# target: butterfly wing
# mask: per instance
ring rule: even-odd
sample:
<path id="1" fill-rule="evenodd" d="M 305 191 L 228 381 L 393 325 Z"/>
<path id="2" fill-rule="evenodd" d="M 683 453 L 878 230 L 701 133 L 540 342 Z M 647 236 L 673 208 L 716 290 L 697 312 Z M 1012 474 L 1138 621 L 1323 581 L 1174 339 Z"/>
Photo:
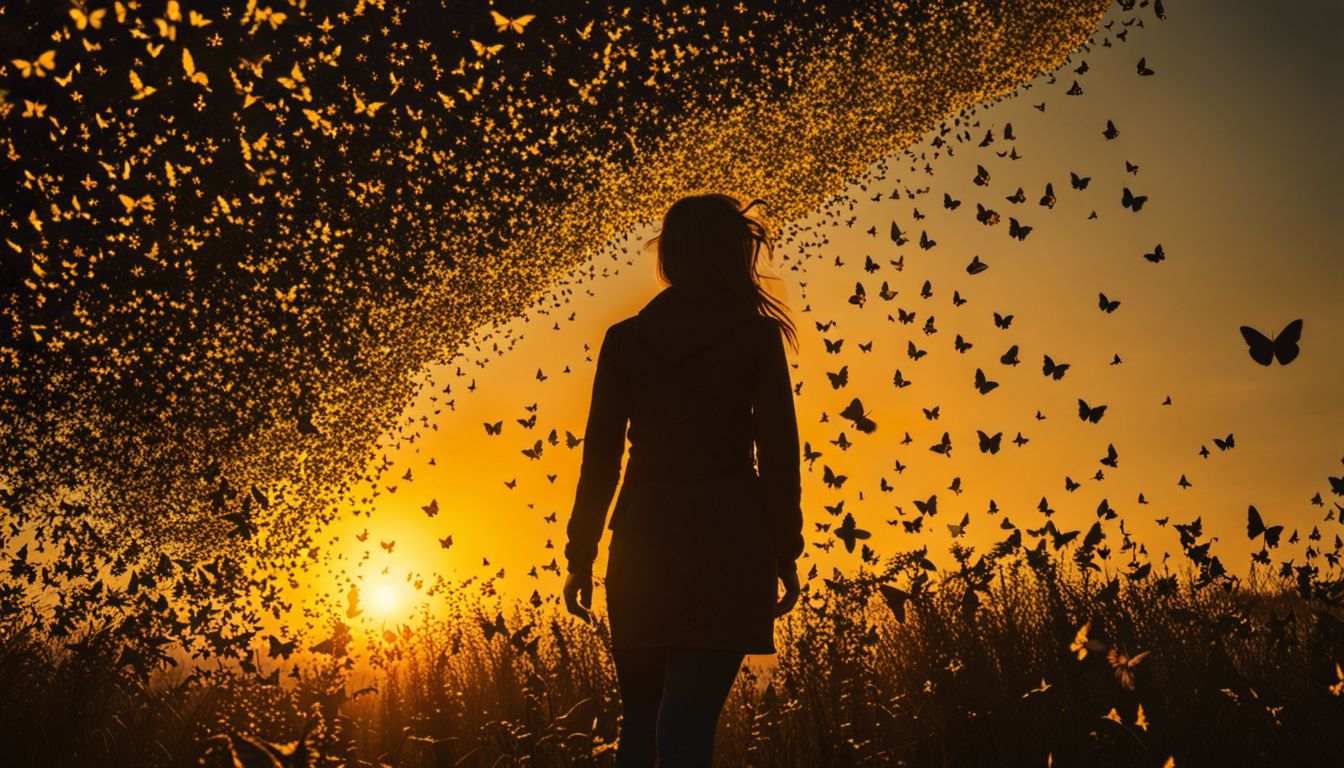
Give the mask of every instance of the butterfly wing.
<path id="1" fill-rule="evenodd" d="M 1286 365 L 1296 358 L 1300 351 L 1298 345 L 1301 335 L 1303 321 L 1299 319 L 1288 324 L 1279 335 L 1275 337 L 1272 346 L 1273 355 L 1282 365 Z"/>
<path id="2" fill-rule="evenodd" d="M 1249 353 L 1253 360 L 1261 365 L 1268 366 L 1274 361 L 1274 342 L 1257 330 L 1248 326 L 1241 326 L 1240 331 L 1249 348 Z"/>

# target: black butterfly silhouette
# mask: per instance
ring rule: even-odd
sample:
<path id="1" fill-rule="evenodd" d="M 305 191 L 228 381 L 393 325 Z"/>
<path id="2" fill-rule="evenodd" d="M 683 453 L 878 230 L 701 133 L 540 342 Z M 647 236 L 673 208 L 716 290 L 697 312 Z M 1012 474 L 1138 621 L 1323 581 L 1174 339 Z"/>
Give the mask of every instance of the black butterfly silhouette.
<path id="1" fill-rule="evenodd" d="M 1265 526 L 1260 514 L 1254 505 L 1250 505 L 1248 511 L 1248 538 L 1252 540 L 1263 534 L 1265 545 L 1270 548 L 1277 547 L 1280 536 L 1284 529 L 1283 525 Z"/>
<path id="2" fill-rule="evenodd" d="M 979 446 L 982 453 L 996 454 L 999 451 L 1003 432 L 998 432 L 991 436 L 980 430 L 976 430 L 979 440 Z"/>
<path id="3" fill-rule="evenodd" d="M 848 552 L 853 552 L 854 547 L 856 540 L 863 539 L 868 539 L 871 535 L 869 531 L 856 527 L 852 513 L 847 513 L 841 524 L 835 531 L 835 535 L 842 540 L 845 545 Z"/>
<path id="4" fill-rule="evenodd" d="M 865 415 L 861 401 L 856 397 L 851 402 L 841 413 L 841 416 L 854 422 L 855 428 L 865 433 L 872 433 L 876 428 L 876 423 Z"/>
<path id="5" fill-rule="evenodd" d="M 1128 187 L 1124 187 L 1122 195 L 1122 207 L 1131 208 L 1135 213 L 1139 212 L 1149 197 L 1145 195 L 1134 195 Z"/>
<path id="6" fill-rule="evenodd" d="M 998 382 L 987 379 L 982 369 L 977 368 L 975 375 L 975 387 L 982 395 L 987 393 L 999 386 Z"/>
<path id="7" fill-rule="evenodd" d="M 1088 421 L 1092 423 L 1098 423 L 1106 411 L 1107 405 L 1102 405 L 1091 408 L 1083 399 L 1078 399 L 1079 409 L 1079 416 L 1081 420 Z"/>
<path id="8" fill-rule="evenodd" d="M 1299 319 L 1288 324 L 1278 335 L 1271 339 L 1255 329 L 1248 326 L 1241 326 L 1240 331 L 1249 348 L 1249 353 L 1253 360 L 1262 365 L 1270 366 L 1276 358 L 1283 366 L 1295 360 L 1300 351 L 1298 345 L 1301 335 L 1303 321 Z"/>
<path id="9" fill-rule="evenodd" d="M 1070 366 L 1068 363 L 1056 364 L 1050 356 L 1044 354 L 1043 359 L 1043 371 L 1044 375 L 1049 376 L 1056 380 L 1061 380 Z"/>

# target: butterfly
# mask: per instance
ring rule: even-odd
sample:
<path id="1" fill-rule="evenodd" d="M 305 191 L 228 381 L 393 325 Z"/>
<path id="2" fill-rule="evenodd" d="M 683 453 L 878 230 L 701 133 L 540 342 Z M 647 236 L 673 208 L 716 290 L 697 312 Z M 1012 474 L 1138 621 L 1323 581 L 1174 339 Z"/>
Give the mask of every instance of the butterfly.
<path id="1" fill-rule="evenodd" d="M 140 100 L 156 92 L 157 88 L 150 86 L 145 86 L 139 76 L 134 70 L 129 70 L 129 80 L 136 93 L 131 97 L 135 100 Z"/>
<path id="2" fill-rule="evenodd" d="M 492 434 L 496 435 L 501 434 L 503 421 L 501 420 L 494 423 L 493 425 L 488 422 L 484 422 L 484 426 L 486 430 L 487 434 Z"/>
<path id="3" fill-rule="evenodd" d="M 1136 65 L 1136 71 L 1139 76 L 1151 76 L 1156 72 L 1146 66 L 1146 57 L 1141 57 Z"/>
<path id="4" fill-rule="evenodd" d="M 1162 245 L 1158 244 L 1152 252 L 1144 254 L 1144 258 L 1153 263 L 1159 263 L 1165 259 L 1165 253 Z"/>
<path id="5" fill-rule="evenodd" d="M 1112 313 L 1121 303 L 1117 300 L 1109 300 L 1104 293 L 1099 293 L 1099 306 L 1101 310 L 1108 313 Z"/>
<path id="6" fill-rule="evenodd" d="M 1276 358 L 1281 365 L 1287 365 L 1297 357 L 1300 351 L 1298 345 L 1301 335 L 1303 321 L 1299 319 L 1289 323 L 1278 335 L 1271 339 L 1255 329 L 1248 326 L 1241 326 L 1240 330 L 1244 340 L 1248 344 L 1250 357 L 1258 363 L 1265 366 L 1271 365 Z"/>
<path id="7" fill-rule="evenodd" d="M 196 69 L 194 58 L 188 49 L 183 47 L 182 60 L 184 71 L 189 81 L 208 88 L 209 82 L 206 74 Z"/>
<path id="8" fill-rule="evenodd" d="M 1122 195 L 1122 207 L 1130 208 L 1137 213 L 1148 199 L 1147 195 L 1134 196 L 1128 187 L 1124 187 Z"/>
<path id="9" fill-rule="evenodd" d="M 1056 380 L 1062 379 L 1070 365 L 1066 363 L 1062 364 L 1056 364 L 1050 356 L 1046 355 L 1043 358 L 1043 371 L 1044 375 L 1049 376 Z"/>
<path id="10" fill-rule="evenodd" d="M 950 454 L 952 447 L 949 434 L 948 432 L 944 432 L 940 442 L 930 447 L 931 451 L 942 454 L 950 458 Z"/>
<path id="11" fill-rule="evenodd" d="M 153 210 L 153 200 L 151 196 L 145 195 L 137 199 L 124 194 L 119 194 L 118 197 L 128 214 L 134 211 L 137 207 L 151 211 Z"/>
<path id="12" fill-rule="evenodd" d="M 273 633 L 268 636 L 269 645 L 268 654 L 270 658 L 278 658 L 288 659 L 295 650 L 297 641 L 281 642 Z"/>
<path id="13" fill-rule="evenodd" d="M 1014 366 L 1019 365 L 1018 352 L 1018 345 L 1014 344 L 1000 357 L 1000 362 L 1005 365 Z"/>
<path id="14" fill-rule="evenodd" d="M 864 412 L 860 399 L 856 397 L 851 402 L 841 413 L 841 416 L 854 422 L 855 428 L 865 433 L 872 433 L 877 428 L 875 422 L 867 417 Z"/>
<path id="15" fill-rule="evenodd" d="M 991 437 L 981 430 L 977 430 L 980 449 L 982 453 L 996 454 L 1000 449 L 1000 445 L 1003 432 L 997 432 Z"/>
<path id="16" fill-rule="evenodd" d="M 863 307 L 866 301 L 866 292 L 864 287 L 861 282 L 856 282 L 854 293 L 848 299 L 848 303 Z"/>
<path id="17" fill-rule="evenodd" d="M 974 383 L 975 387 L 982 395 L 986 394 L 999 386 L 998 382 L 987 379 L 982 369 L 977 368 L 975 375 L 975 379 Z"/>
<path id="18" fill-rule="evenodd" d="M 1270 526 L 1265 526 L 1260 514 L 1253 504 L 1248 507 L 1248 538 L 1253 540 L 1263 534 L 1265 546 L 1272 548 L 1277 546 L 1284 526 L 1280 525 Z"/>
<path id="19" fill-rule="evenodd" d="M 853 552 L 854 547 L 856 540 L 867 539 L 871 536 L 870 532 L 857 527 L 854 519 L 852 513 L 846 513 L 841 525 L 835 531 L 835 535 L 842 540 L 845 545 L 848 552 Z"/>
<path id="20" fill-rule="evenodd" d="M 1106 405 L 1091 407 L 1083 400 L 1079 398 L 1079 416 L 1081 420 L 1093 423 L 1098 423 L 1104 414 L 1107 407 Z"/>
<path id="21" fill-rule="evenodd" d="M 967 273 L 971 275 L 979 274 L 989 268 L 988 265 L 981 261 L 976 254 L 966 268 Z"/>
<path id="22" fill-rule="evenodd" d="M 1107 660 L 1111 665 L 1121 686 L 1127 690 L 1131 691 L 1135 690 L 1134 681 L 1134 672 L 1137 665 L 1148 655 L 1149 651 L 1142 652 L 1131 657 L 1125 652 L 1112 647 L 1107 651 Z"/>
<path id="23" fill-rule="evenodd" d="M 20 70 L 22 77 L 27 78 L 32 76 L 43 77 L 50 71 L 54 71 L 56 51 L 54 49 L 43 52 L 35 59 L 31 61 L 20 59 L 14 59 L 10 62 Z"/>
<path id="24" fill-rule="evenodd" d="M 965 528 L 969 523 L 969 513 L 965 513 L 962 519 L 959 523 L 952 524 L 948 524 L 948 528 L 953 539 L 965 534 Z"/>
<path id="25" fill-rule="evenodd" d="M 837 390 L 847 385 L 848 381 L 848 374 L 847 365 L 844 365 L 837 373 L 825 372 L 832 387 Z"/>
<path id="26" fill-rule="evenodd" d="M 1106 649 L 1106 645 L 1097 640 L 1089 638 L 1090 621 L 1084 624 L 1078 631 L 1074 639 L 1070 645 L 1070 651 L 1076 653 L 1078 661 L 1084 659 L 1089 651 L 1100 651 Z"/>
<path id="27" fill-rule="evenodd" d="M 1032 230 L 1032 226 L 1021 225 L 1014 217 L 1010 217 L 1010 222 L 1009 235 L 1014 238 L 1023 241 Z"/>
<path id="28" fill-rule="evenodd" d="M 1100 463 L 1111 468 L 1118 468 L 1118 453 L 1113 444 L 1108 444 L 1107 456 L 1101 459 L 1100 458 Z"/>
<path id="29" fill-rule="evenodd" d="M 473 39 L 469 39 L 477 55 L 488 59 L 500 51 L 504 46 L 503 44 L 485 45 Z"/>
<path id="30" fill-rule="evenodd" d="M 422 510 L 431 518 L 438 514 L 439 510 L 436 499 L 432 499 L 428 505 L 422 505 Z"/>
<path id="31" fill-rule="evenodd" d="M 507 635 L 509 634 L 501 612 L 497 614 L 496 619 L 492 622 L 486 620 L 478 617 L 478 621 L 481 626 L 487 642 L 493 639 L 496 634 Z"/>
<path id="32" fill-rule="evenodd" d="M 1008 329 L 1013 321 L 1014 315 L 1008 315 L 1004 316 L 997 312 L 993 312 L 994 324 L 1001 329 Z"/>
<path id="33" fill-rule="evenodd" d="M 83 30 L 89 27 L 96 29 L 101 28 L 102 22 L 107 13 L 107 9 L 97 9 L 87 13 L 79 8 L 72 8 L 69 12 L 70 17 L 75 21 L 77 29 Z"/>
<path id="34" fill-rule="evenodd" d="M 839 489 L 847 479 L 847 475 L 836 475 L 828 465 L 823 465 L 823 482 L 827 485 L 834 488 Z"/>
<path id="35" fill-rule="evenodd" d="M 374 117 L 378 109 L 385 105 L 386 102 L 377 101 L 365 103 L 358 94 L 354 94 L 355 104 L 355 110 L 356 114 L 364 114 L 370 117 Z"/>
<path id="36" fill-rule="evenodd" d="M 502 32 L 507 30 L 511 30 L 517 33 L 522 33 L 527 24 L 535 18 L 535 15 L 529 14 L 514 18 L 510 18 L 497 12 L 492 9 L 490 12 L 497 31 Z"/>

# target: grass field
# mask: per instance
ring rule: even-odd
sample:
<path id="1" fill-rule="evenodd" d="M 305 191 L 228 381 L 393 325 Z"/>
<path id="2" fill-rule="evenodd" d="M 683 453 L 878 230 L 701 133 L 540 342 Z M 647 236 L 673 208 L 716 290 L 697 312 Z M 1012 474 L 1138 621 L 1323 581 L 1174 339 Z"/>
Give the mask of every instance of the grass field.
<path id="1" fill-rule="evenodd" d="M 752 657 L 734 686 L 720 722 L 717 766 L 979 765 L 1336 765 L 1344 750 L 1344 684 L 1337 665 L 1344 657 L 1341 612 L 1315 595 L 1305 598 L 1292 578 L 1256 571 L 1248 578 L 1200 585 L 1198 571 L 1109 582 L 1094 575 L 1086 581 L 1069 561 L 1002 560 L 991 574 L 944 573 L 925 577 L 915 554 L 842 578 L 808 578 L 799 607 L 777 623 L 777 658 Z M 360 661 L 340 651 L 312 654 L 284 678 L 267 680 L 226 666 L 155 674 L 145 683 L 118 666 L 118 647 L 96 639 L 72 649 L 11 624 L 0 642 L 0 718 L 6 765 L 328 765 L 391 766 L 610 765 L 618 732 L 619 708 L 602 613 L 592 627 L 561 613 L 554 602 L 505 604 L 472 597 L 464 590 L 442 610 L 383 638 Z M 979 584 L 968 600 L 966 581 Z"/>

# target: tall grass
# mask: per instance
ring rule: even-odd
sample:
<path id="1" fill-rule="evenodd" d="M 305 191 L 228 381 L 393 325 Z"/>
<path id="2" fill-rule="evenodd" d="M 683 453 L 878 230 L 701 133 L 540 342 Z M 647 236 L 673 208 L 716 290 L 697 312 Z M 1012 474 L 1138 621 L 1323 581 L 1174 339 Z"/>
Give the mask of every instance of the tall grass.
<path id="1" fill-rule="evenodd" d="M 956 573 L 935 578 L 896 616 L 878 586 L 911 575 L 910 562 L 897 562 L 879 572 L 810 579 L 797 609 L 777 623 L 777 666 L 749 666 L 737 677 L 719 725 L 717 766 L 1021 765 L 1160 766 L 1172 759 L 1175 765 L 1339 765 L 1344 751 L 1344 705 L 1336 663 L 1344 660 L 1341 612 L 1303 597 L 1286 582 L 1260 574 L 1245 582 L 1199 588 L 1190 573 L 1163 588 L 1152 578 L 1125 583 L 1114 595 L 1059 562 L 1042 571 L 1002 562 L 976 605 L 968 604 Z M 396 766 L 611 765 L 620 712 L 603 615 L 589 626 L 563 614 L 554 602 L 505 604 L 463 599 L 376 643 L 365 666 L 345 657 L 315 656 L 277 686 L 226 668 L 160 675 L 147 684 L 118 672 L 116 647 L 104 639 L 71 650 L 20 626 L 4 627 L 0 640 L 0 732 L 7 766 L 314 765 Z M 1110 648 L 1147 656 L 1132 668 L 1133 690 L 1125 688 L 1108 657 Z M 1085 623 L 1093 643 L 1083 659 L 1070 647 Z M 500 610 L 508 631 L 488 634 L 484 624 Z"/>

